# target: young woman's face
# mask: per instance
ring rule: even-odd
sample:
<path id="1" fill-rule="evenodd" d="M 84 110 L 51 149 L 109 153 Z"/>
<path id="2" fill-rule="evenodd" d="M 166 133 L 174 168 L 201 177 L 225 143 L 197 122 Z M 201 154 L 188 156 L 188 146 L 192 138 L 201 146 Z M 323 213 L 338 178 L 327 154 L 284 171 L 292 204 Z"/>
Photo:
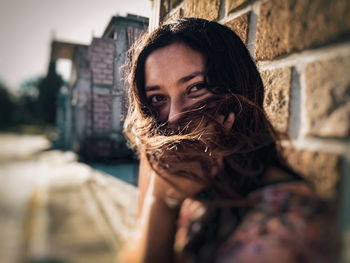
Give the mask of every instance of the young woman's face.
<path id="1" fill-rule="evenodd" d="M 149 103 L 157 111 L 160 122 L 167 122 L 171 125 L 176 124 L 182 113 L 186 111 L 189 107 L 201 100 L 206 99 L 214 94 L 208 90 L 206 85 L 205 70 L 205 59 L 203 55 L 182 43 L 174 43 L 165 47 L 157 49 L 148 56 L 145 63 L 145 90 L 147 99 Z"/>

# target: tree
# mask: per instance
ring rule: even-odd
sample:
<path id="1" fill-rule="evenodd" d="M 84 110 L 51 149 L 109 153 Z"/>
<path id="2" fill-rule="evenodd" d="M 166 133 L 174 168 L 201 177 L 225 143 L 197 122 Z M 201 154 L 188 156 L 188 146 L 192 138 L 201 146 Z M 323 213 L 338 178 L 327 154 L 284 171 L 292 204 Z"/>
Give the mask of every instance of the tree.
<path id="1" fill-rule="evenodd" d="M 61 75 L 57 74 L 56 71 L 55 62 L 50 62 L 49 68 L 47 76 L 41 80 L 38 86 L 39 93 L 38 100 L 38 104 L 41 114 L 43 120 L 45 124 L 49 124 L 54 125 L 56 122 L 57 95 L 60 88 L 64 85 L 64 81 Z"/>
<path id="2" fill-rule="evenodd" d="M 19 123 L 28 124 L 42 124 L 44 118 L 41 116 L 41 112 L 38 101 L 39 95 L 39 86 L 41 82 L 45 79 L 41 76 L 36 76 L 28 79 L 21 83 L 19 92 L 17 118 Z"/>
<path id="3" fill-rule="evenodd" d="M 22 108 L 22 112 L 25 122 L 32 124 L 44 124 L 55 125 L 56 119 L 56 111 L 57 103 L 56 105 L 57 96 L 59 89 L 64 85 L 64 81 L 61 75 L 57 74 L 55 68 L 55 63 L 51 62 L 49 68 L 48 73 L 46 77 L 39 76 L 31 78 L 25 81 L 21 84 L 20 95 L 20 100 Z"/>
<path id="4" fill-rule="evenodd" d="M 0 127 L 3 128 L 3 127 L 11 125 L 13 121 L 13 113 L 16 107 L 13 97 L 10 93 L 5 85 L 1 80 L 0 82 Z"/>

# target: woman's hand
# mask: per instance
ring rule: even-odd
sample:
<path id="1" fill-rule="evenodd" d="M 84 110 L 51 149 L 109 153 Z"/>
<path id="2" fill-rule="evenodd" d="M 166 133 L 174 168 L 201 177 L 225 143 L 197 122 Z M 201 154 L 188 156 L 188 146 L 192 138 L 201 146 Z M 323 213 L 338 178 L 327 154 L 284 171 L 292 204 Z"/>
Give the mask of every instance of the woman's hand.
<path id="1" fill-rule="evenodd" d="M 145 154 L 142 154 L 140 162 L 139 185 L 140 190 L 139 201 L 139 220 L 137 232 L 133 245 L 135 249 L 132 253 L 134 257 L 128 262 L 150 262 L 154 263 L 161 262 L 173 262 L 174 258 L 173 251 L 174 240 L 177 227 L 177 220 L 180 206 L 185 199 L 191 197 L 208 186 L 202 181 L 176 175 L 166 170 L 162 170 L 161 176 L 155 172 L 150 165 Z M 177 168 L 189 171 L 201 178 L 205 176 L 215 176 L 223 167 L 223 157 L 217 156 L 213 161 L 214 165 L 209 170 L 204 172 L 199 162 L 195 161 L 184 161 L 176 164 Z M 221 123 L 227 133 L 231 129 L 234 121 L 234 114 L 232 113 L 225 118 L 224 116 L 218 116 L 217 121 Z M 207 130 L 214 129 L 211 125 Z"/>

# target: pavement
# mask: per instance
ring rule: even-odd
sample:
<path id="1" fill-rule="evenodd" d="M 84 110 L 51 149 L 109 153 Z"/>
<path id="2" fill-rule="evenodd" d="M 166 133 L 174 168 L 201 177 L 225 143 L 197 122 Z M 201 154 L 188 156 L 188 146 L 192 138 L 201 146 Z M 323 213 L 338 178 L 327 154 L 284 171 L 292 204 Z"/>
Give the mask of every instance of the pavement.
<path id="1" fill-rule="evenodd" d="M 116 262 L 119 253 L 125 243 L 130 237 L 134 228 L 136 213 L 136 201 L 137 191 L 134 186 L 83 163 L 78 163 L 75 153 L 56 150 L 48 150 L 51 144 L 44 136 L 35 135 L 0 134 L 0 262 L 4 263 L 31 262 Z M 118 170 L 114 170 L 114 175 L 118 177 Z"/>

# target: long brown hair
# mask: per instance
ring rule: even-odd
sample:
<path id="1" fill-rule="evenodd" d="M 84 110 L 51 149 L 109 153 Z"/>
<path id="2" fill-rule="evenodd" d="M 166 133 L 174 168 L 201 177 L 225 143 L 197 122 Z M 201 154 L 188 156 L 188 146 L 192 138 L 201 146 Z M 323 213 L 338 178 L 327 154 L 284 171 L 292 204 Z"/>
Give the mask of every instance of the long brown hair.
<path id="1" fill-rule="evenodd" d="M 221 176 L 214 179 L 210 178 L 201 178 L 184 170 L 171 171 L 179 176 L 187 176 L 200 180 L 206 180 L 223 193 L 223 181 L 229 182 L 230 188 L 239 193 L 246 193 L 259 184 L 259 178 L 272 163 L 278 162 L 275 142 L 276 136 L 269 122 L 263 109 L 264 87 L 259 73 L 254 62 L 245 46 L 238 36 L 230 29 L 218 23 L 196 18 L 183 18 L 174 23 L 161 26 L 151 33 L 146 35 L 136 43 L 129 53 L 128 76 L 128 84 L 129 110 L 124 126 L 124 132 L 132 146 L 139 152 L 145 152 L 151 165 L 157 170 L 170 169 L 168 164 L 188 160 L 194 160 L 200 162 L 203 171 L 207 171 L 217 156 L 224 156 L 225 166 Z M 145 62 L 147 58 L 154 50 L 176 42 L 180 42 L 203 54 L 206 60 L 206 85 L 216 95 L 209 99 L 198 103 L 185 113 L 178 122 L 179 130 L 169 129 L 166 123 L 160 123 L 155 112 L 146 97 L 145 90 Z M 231 112 L 235 113 L 235 121 L 230 133 L 225 132 L 214 116 L 221 114 L 226 116 Z M 210 126 L 215 129 L 205 129 Z"/>

